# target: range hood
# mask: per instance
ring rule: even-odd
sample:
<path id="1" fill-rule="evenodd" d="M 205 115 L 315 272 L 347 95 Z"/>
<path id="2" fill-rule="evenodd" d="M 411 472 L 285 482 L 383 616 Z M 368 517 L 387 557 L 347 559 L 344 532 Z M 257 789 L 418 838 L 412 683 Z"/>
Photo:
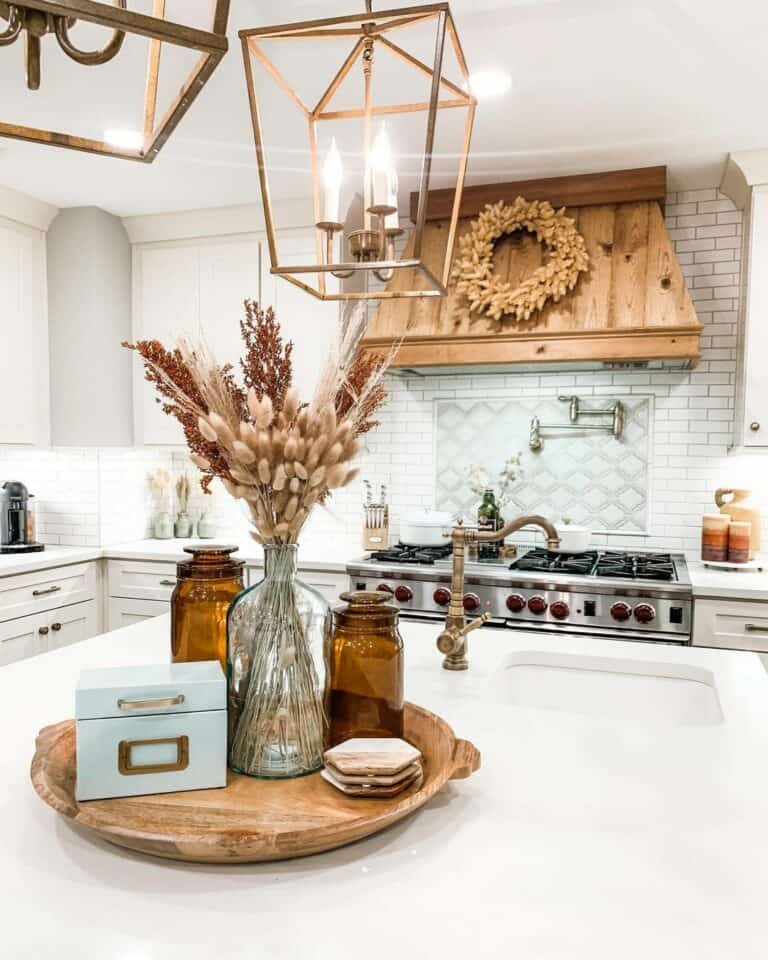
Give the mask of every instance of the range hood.
<path id="1" fill-rule="evenodd" d="M 401 341 L 394 367 L 424 373 L 524 370 L 686 368 L 698 361 L 701 329 L 662 214 L 666 187 L 666 168 L 656 167 L 610 173 L 511 183 L 477 185 L 466 188 L 461 207 L 460 235 L 486 203 L 511 202 L 519 195 L 531 200 L 548 199 L 555 207 L 564 206 L 586 241 L 591 267 L 572 292 L 541 310 L 526 323 L 496 322 L 484 316 L 461 317 L 454 294 L 439 300 L 384 300 L 371 320 L 364 343 L 370 349 L 379 351 Z M 497 244 L 496 270 L 515 286 L 542 263 L 543 250 L 533 237 L 521 231 Z M 444 248 L 452 194 L 434 190 L 430 195 L 422 254 L 427 267 L 436 269 Z"/>

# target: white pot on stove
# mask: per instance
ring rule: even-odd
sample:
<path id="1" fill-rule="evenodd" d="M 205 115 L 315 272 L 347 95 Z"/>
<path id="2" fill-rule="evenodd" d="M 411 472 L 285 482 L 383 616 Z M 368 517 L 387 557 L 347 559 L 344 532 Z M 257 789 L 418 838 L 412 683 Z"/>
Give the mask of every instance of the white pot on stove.
<path id="1" fill-rule="evenodd" d="M 566 523 L 556 524 L 557 533 L 560 539 L 560 546 L 556 552 L 561 553 L 583 553 L 589 549 L 591 537 L 591 530 L 584 526 Z"/>
<path id="2" fill-rule="evenodd" d="M 400 542 L 406 545 L 423 546 L 444 546 L 448 544 L 451 532 L 455 524 L 454 516 L 447 511 L 425 510 L 407 513 L 401 518 L 399 532 Z"/>

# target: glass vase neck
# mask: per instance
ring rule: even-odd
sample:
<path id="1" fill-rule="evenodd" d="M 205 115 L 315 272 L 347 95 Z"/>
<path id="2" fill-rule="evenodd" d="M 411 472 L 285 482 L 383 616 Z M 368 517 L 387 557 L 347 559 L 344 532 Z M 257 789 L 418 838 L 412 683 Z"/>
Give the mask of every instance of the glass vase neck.
<path id="1" fill-rule="evenodd" d="M 297 544 L 264 544 L 265 579 L 274 580 L 285 580 L 294 579 L 297 574 Z"/>

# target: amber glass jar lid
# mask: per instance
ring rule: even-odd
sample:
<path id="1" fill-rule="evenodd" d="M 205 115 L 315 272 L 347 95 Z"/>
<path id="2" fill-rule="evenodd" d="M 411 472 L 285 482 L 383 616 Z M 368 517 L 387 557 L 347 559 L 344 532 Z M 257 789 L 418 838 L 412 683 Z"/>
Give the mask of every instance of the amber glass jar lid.
<path id="1" fill-rule="evenodd" d="M 389 595 L 382 591 L 365 591 L 361 590 L 342 593 L 340 597 L 347 605 L 334 608 L 334 614 L 338 623 L 345 626 L 391 626 L 397 622 L 399 609 L 387 603 Z"/>
<path id="2" fill-rule="evenodd" d="M 224 579 L 241 576 L 245 561 L 229 556 L 240 548 L 238 546 L 224 545 L 191 545 L 183 548 L 184 552 L 192 554 L 191 559 L 177 562 L 177 579 L 199 579 L 203 580 Z"/>

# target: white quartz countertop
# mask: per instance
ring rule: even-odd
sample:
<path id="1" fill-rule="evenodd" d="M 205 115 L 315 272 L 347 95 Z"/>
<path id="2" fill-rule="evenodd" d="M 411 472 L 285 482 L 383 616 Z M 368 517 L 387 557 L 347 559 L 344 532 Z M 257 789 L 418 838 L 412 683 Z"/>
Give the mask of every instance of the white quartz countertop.
<path id="1" fill-rule="evenodd" d="M 90 561 L 98 559 L 103 555 L 103 548 L 99 547 L 55 546 L 46 546 L 43 551 L 19 554 L 0 554 L 0 577 L 33 572 L 59 566 Z"/>
<path id="2" fill-rule="evenodd" d="M 199 544 L 232 544 L 232 540 L 225 536 L 214 540 L 180 539 L 159 540 L 147 539 L 99 547 L 76 547 L 46 546 L 44 551 L 24 554 L 0 555 L 0 578 L 65 565 L 101 559 L 127 559 L 177 562 L 190 556 L 184 552 L 184 547 Z M 298 559 L 301 569 L 344 573 L 348 562 L 363 552 L 359 543 L 341 538 L 331 539 L 309 538 L 299 545 Z M 255 542 L 243 543 L 237 555 L 250 566 L 263 566 L 263 551 Z"/>
<path id="3" fill-rule="evenodd" d="M 692 585 L 694 598 L 714 598 L 768 601 L 768 557 L 761 557 L 765 565 L 763 571 L 731 570 L 723 570 L 705 566 L 700 560 L 688 560 L 687 564 Z"/>
<path id="4" fill-rule="evenodd" d="M 768 678 L 755 654 L 557 637 L 550 640 L 487 628 L 472 634 L 468 673 L 444 672 L 434 646 L 435 626 L 404 623 L 407 697 L 438 712 L 482 751 L 483 768 L 468 780 L 452 782 L 415 816 L 372 838 L 327 854 L 275 864 L 228 866 L 183 865 L 122 851 L 73 827 L 34 796 L 28 771 L 37 729 L 73 714 L 73 688 L 80 668 L 166 660 L 170 618 L 162 617 L 0 669 L 0 771 L 2 794 L 0 887 L 2 955 L 10 960 L 147 960 L 231 958 L 436 958 L 542 960 L 754 960 L 765 958 L 765 891 L 768 887 Z M 709 720 L 669 712 L 680 686 L 709 704 Z M 626 681 L 638 669 L 658 676 L 658 712 Z M 573 688 L 570 669 L 519 667 L 549 658 L 584 666 Z M 563 681 L 562 695 L 547 703 L 543 691 Z M 595 694 L 568 706 L 582 683 Z"/>
<path id="5" fill-rule="evenodd" d="M 102 557 L 113 559 L 129 559 L 177 561 L 188 557 L 183 548 L 195 545 L 238 544 L 224 535 L 213 540 L 179 539 L 159 540 L 149 539 L 102 547 Z M 302 568 L 344 573 L 348 562 L 363 552 L 359 544 L 342 538 L 330 539 L 308 538 L 298 546 L 298 562 Z M 248 537 L 246 541 L 239 541 L 240 549 L 236 555 L 250 565 L 263 566 L 263 552 L 261 547 Z"/>

